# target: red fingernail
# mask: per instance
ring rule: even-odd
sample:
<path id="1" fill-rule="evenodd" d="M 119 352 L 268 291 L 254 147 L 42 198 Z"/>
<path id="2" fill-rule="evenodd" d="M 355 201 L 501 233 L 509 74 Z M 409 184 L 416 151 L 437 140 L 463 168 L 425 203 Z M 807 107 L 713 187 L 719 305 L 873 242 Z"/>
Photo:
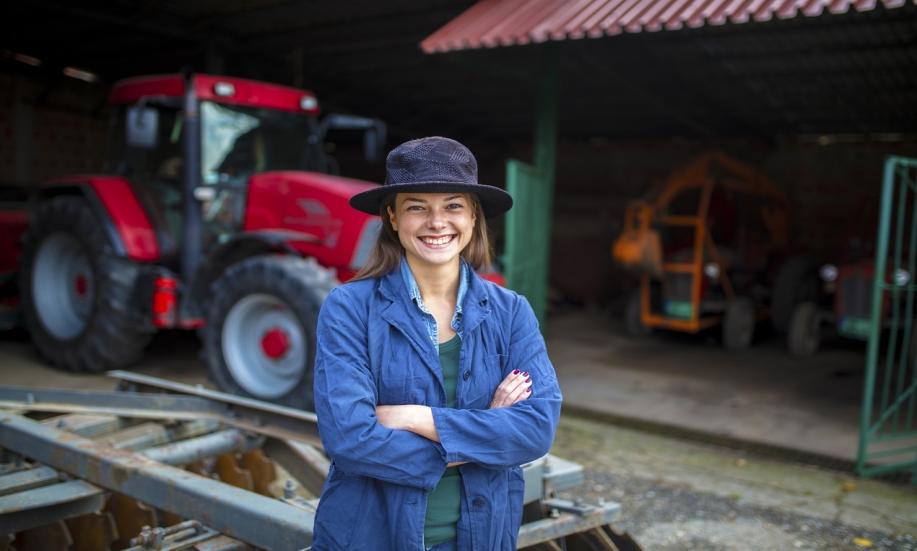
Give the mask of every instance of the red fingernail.
<path id="1" fill-rule="evenodd" d="M 528 376 L 528 372 L 523 372 L 523 375 Z"/>
<path id="2" fill-rule="evenodd" d="M 513 370 L 513 372 L 512 372 L 514 375 L 519 374 L 519 370 Z"/>
<path id="3" fill-rule="evenodd" d="M 532 392 L 532 388 L 531 387 L 527 389 L 526 392 L 530 393 Z"/>
<path id="4" fill-rule="evenodd" d="M 530 381 L 530 377 L 526 377 L 524 382 L 528 382 Z"/>

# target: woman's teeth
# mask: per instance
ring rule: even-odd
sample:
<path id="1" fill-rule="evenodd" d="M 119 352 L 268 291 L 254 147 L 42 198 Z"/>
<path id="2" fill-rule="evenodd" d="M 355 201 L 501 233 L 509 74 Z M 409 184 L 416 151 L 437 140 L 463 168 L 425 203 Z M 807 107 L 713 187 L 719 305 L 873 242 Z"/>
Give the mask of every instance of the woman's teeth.
<path id="1" fill-rule="evenodd" d="M 452 240 L 454 236 L 450 235 L 436 238 L 425 237 L 421 238 L 424 243 L 430 245 L 443 245 L 447 243 Z"/>

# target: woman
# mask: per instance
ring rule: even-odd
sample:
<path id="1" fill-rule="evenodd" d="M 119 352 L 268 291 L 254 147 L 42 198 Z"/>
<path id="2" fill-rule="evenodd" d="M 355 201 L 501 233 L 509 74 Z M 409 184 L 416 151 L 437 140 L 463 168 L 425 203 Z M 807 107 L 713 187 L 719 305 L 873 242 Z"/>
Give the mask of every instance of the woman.
<path id="1" fill-rule="evenodd" d="M 327 297 L 318 320 L 314 391 L 321 438 L 332 463 L 315 518 L 314 550 L 514 550 L 521 519 L 524 482 L 520 464 L 539 458 L 550 449 L 559 415 L 561 394 L 531 307 L 522 296 L 481 279 L 474 270 L 491 262 L 485 216 L 498 216 L 510 208 L 513 200 L 501 189 L 477 183 L 477 162 L 469 150 L 454 140 L 434 136 L 404 143 L 388 154 L 386 184 L 352 197 L 350 204 L 358 210 L 382 215 L 383 225 L 370 262 L 353 281 L 337 288 Z"/>

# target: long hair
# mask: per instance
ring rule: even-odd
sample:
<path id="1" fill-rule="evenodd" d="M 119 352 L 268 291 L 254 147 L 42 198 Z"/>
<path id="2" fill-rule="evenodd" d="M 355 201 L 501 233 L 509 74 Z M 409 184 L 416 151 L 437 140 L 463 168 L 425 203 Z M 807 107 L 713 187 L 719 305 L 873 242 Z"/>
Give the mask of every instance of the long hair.
<path id="1" fill-rule="evenodd" d="M 352 280 L 368 279 L 387 275 L 398 267 L 405 252 L 397 234 L 393 229 L 390 220 L 388 209 L 395 210 L 396 193 L 388 195 L 381 205 L 379 214 L 382 219 L 380 232 L 372 251 L 368 262 L 358 272 Z M 476 270 L 490 270 L 492 262 L 492 253 L 485 216 L 476 194 L 468 193 L 475 215 L 475 222 L 469 243 L 461 252 L 461 256 Z"/>

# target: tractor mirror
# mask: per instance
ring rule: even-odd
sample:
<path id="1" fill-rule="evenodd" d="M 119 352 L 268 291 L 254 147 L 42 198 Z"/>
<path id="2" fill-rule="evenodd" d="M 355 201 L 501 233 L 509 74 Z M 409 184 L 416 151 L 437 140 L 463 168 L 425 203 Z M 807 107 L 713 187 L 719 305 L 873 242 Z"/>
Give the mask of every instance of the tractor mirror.
<path id="1" fill-rule="evenodd" d="M 156 147 L 158 134 L 159 113 L 156 109 L 147 107 L 143 105 L 132 106 L 127 109 L 126 124 L 126 137 L 128 146 L 144 149 L 152 149 Z"/>
<path id="2" fill-rule="evenodd" d="M 384 122 L 378 119 L 341 114 L 328 114 L 321 123 L 321 134 L 323 138 L 328 129 L 349 130 L 363 130 L 364 154 L 367 161 L 373 162 L 379 160 L 383 156 L 386 143 L 386 126 Z"/>

